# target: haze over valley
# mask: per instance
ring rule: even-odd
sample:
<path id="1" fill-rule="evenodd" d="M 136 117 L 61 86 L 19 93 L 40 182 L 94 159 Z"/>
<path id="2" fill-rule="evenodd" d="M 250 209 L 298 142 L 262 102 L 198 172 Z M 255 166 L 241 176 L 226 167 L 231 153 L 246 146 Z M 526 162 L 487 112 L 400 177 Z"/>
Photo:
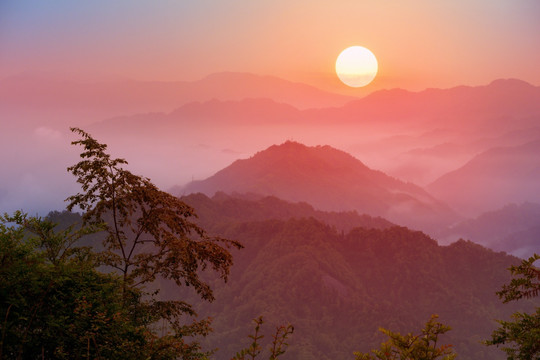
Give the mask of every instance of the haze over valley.
<path id="1" fill-rule="evenodd" d="M 21 121 L 13 122 L 2 134 L 4 143 L 20 147 L 17 159 L 9 159 L 12 171 L 4 173 L 0 200 L 5 210 L 14 210 L 26 203 L 29 211 L 42 213 L 63 208 L 62 200 L 76 187 L 64 169 L 77 159 L 69 145 L 68 118 L 92 107 L 94 114 L 90 119 L 75 121 L 69 126 L 81 126 L 108 145 L 115 155 L 127 158 L 133 171 L 147 175 L 161 187 L 180 194 L 202 191 L 211 196 L 217 191 L 274 195 L 292 201 L 305 201 L 322 210 L 351 210 L 387 218 L 395 223 L 426 231 L 436 237 L 446 228 L 512 204 L 540 203 L 540 194 L 536 182 L 540 164 L 538 144 L 540 140 L 540 88 L 519 80 L 497 80 L 484 86 L 464 86 L 448 89 L 430 89 L 418 92 L 399 90 L 382 90 L 358 99 L 320 91 L 312 87 L 275 78 L 236 73 L 223 73 L 190 83 L 139 84 L 137 92 L 126 93 L 107 83 L 87 84 L 64 82 L 57 89 L 72 94 L 72 99 L 56 96 L 46 96 L 47 92 L 28 85 L 29 77 L 14 78 L 5 81 L 0 101 L 11 106 L 2 108 L 4 118 L 14 118 L 29 108 L 36 108 L 51 119 L 44 127 L 36 115 L 29 115 Z M 273 149 L 285 148 L 298 143 L 296 150 L 266 159 L 216 183 L 211 176 L 240 159 L 246 159 Z M 345 162 L 336 159 L 304 156 L 305 149 L 312 148 L 341 150 Z M 355 166 L 369 168 L 376 178 L 363 180 L 353 175 Z M 119 116 L 117 111 L 128 113 L 132 102 L 153 111 Z M 106 87 L 112 92 L 107 102 L 87 96 L 90 89 L 101 95 Z M 385 183 L 392 184 L 384 196 L 368 184 L 386 187 Z M 169 95 L 150 98 L 146 94 L 153 94 L 156 86 Z M 305 107 L 309 98 L 326 107 Z M 393 196 L 397 202 L 389 208 L 388 197 Z M 213 187 L 201 188 L 207 181 L 214 181 Z M 49 157 L 57 159 L 53 164 L 44 165 Z M 259 180 L 245 171 L 256 171 Z M 118 82 L 126 88 L 133 89 L 128 83 Z M 35 79 L 47 84 L 51 79 Z M 185 93 L 179 90 L 184 87 L 192 90 Z M 273 95 L 277 98 L 251 97 Z M 449 237 L 440 236 L 444 243 Z M 219 96 L 216 87 L 225 95 Z M 234 85 L 234 91 L 225 90 Z"/>

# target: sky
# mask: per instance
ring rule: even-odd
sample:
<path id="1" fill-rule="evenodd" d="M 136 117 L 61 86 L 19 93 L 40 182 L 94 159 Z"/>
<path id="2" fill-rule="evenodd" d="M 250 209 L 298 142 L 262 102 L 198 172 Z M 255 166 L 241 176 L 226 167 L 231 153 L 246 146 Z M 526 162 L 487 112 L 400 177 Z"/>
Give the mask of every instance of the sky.
<path id="1" fill-rule="evenodd" d="M 445 88 L 460 85 L 483 85 L 499 78 L 518 78 L 540 86 L 540 0 L 407 0 L 344 0 L 334 1 L 312 0 L 264 0 L 252 1 L 230 0 L 102 0 L 84 1 L 62 0 L 0 0 L 0 79 L 22 73 L 45 73 L 89 80 L 107 78 L 172 81 L 181 80 L 197 80 L 215 72 L 236 71 L 276 76 L 293 81 L 303 82 L 336 92 L 354 91 L 340 83 L 334 72 L 334 64 L 339 53 L 348 46 L 357 45 L 369 48 L 378 58 L 379 74 L 368 90 L 397 87 L 413 90 L 435 87 Z"/>

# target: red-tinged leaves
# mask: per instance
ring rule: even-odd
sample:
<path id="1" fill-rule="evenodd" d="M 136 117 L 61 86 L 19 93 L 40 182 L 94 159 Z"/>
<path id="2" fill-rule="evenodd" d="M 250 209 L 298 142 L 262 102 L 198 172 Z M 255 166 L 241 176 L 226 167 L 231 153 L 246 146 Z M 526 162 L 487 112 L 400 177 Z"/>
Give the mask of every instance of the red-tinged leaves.
<path id="1" fill-rule="evenodd" d="M 173 196 L 160 190 L 146 178 L 135 175 L 120 166 L 128 163 L 123 159 L 113 159 L 105 152 L 107 146 L 99 143 L 83 130 L 75 128 L 71 130 L 83 138 L 72 143 L 83 147 L 82 161 L 68 169 L 82 186 L 83 192 L 68 198 L 68 210 L 78 207 L 85 211 L 84 219 L 87 224 L 107 224 L 108 237 L 105 242 L 106 251 L 102 258 L 105 263 L 122 270 L 126 283 L 141 285 L 154 280 L 158 277 L 174 280 L 178 285 L 184 284 L 193 286 L 204 299 L 213 300 L 212 290 L 199 279 L 198 271 L 210 267 L 226 281 L 233 259 L 227 249 L 231 247 L 241 248 L 240 244 L 234 241 L 208 236 L 205 231 L 189 219 L 195 216 L 194 209 Z"/>
<path id="2" fill-rule="evenodd" d="M 196 218 L 194 209 L 175 197 L 158 189 L 149 179 L 133 174 L 121 166 L 128 163 L 123 159 L 114 159 L 106 152 L 107 146 L 98 142 L 81 129 L 71 128 L 81 139 L 72 143 L 83 148 L 80 162 L 68 168 L 81 186 L 81 192 L 68 198 L 68 210 L 78 208 L 82 210 L 85 224 L 104 226 L 107 236 L 104 242 L 104 251 L 98 255 L 101 263 L 117 270 L 122 276 L 124 298 L 133 289 L 139 289 L 158 278 L 172 280 L 179 286 L 192 286 L 202 298 L 210 301 L 214 299 L 212 289 L 199 276 L 200 271 L 211 267 L 226 282 L 233 259 L 228 249 L 243 247 L 238 242 L 211 236 L 191 220 Z M 182 338 L 186 336 L 206 335 L 210 329 L 206 320 L 187 325 L 180 321 L 182 315 L 196 316 L 191 306 L 180 301 L 168 301 L 164 302 L 151 300 L 140 304 L 151 318 L 166 320 L 171 334 L 159 337 L 148 329 L 148 333 L 157 355 L 164 349 L 179 351 L 183 359 L 197 358 L 200 349 L 195 343 L 187 344 Z"/>

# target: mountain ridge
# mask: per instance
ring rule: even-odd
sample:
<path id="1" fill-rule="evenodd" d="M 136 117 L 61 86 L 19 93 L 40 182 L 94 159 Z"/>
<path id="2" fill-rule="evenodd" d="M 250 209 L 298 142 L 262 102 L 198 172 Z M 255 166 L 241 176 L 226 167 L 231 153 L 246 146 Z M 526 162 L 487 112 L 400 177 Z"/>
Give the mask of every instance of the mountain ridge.
<path id="1" fill-rule="evenodd" d="M 445 243 L 453 242 L 461 238 L 470 240 L 474 242 L 497 251 L 505 251 L 516 256 L 527 258 L 534 253 L 540 253 L 540 244 L 538 241 L 538 234 L 540 234 L 540 226 L 537 221 L 540 217 L 540 204 L 528 202 L 518 204 L 509 204 L 499 209 L 486 212 L 472 219 L 468 219 L 440 232 L 438 239 Z"/>
<path id="2" fill-rule="evenodd" d="M 540 115 L 540 88 L 523 81 L 514 79 L 500 79 L 483 86 L 459 86 L 447 89 L 428 89 L 416 92 L 401 89 L 379 90 L 358 99 L 351 98 L 339 106 L 325 106 L 323 102 L 318 102 L 316 107 L 302 107 L 281 97 L 265 97 L 255 91 L 240 97 L 229 96 L 223 97 L 215 96 L 187 101 L 163 113 L 159 121 L 163 124 L 167 123 L 171 126 L 176 123 L 194 121 L 208 114 L 214 115 L 209 121 L 215 124 L 249 123 L 253 116 L 266 118 L 268 122 L 298 124 L 332 124 L 336 126 L 354 123 L 359 124 L 367 123 L 380 125 L 405 124 L 413 125 L 426 124 L 435 128 L 446 125 L 451 120 L 461 128 L 479 131 L 483 128 L 528 127 L 536 126 L 533 118 Z M 122 120 L 127 126 L 132 115 L 115 117 L 116 122 Z M 259 109 L 254 106 L 255 100 L 264 106 Z M 107 126 L 108 119 L 101 121 L 102 126 Z M 253 125 L 260 124 L 254 120 Z M 510 126 L 509 120 L 515 123 Z"/>
<path id="3" fill-rule="evenodd" d="M 237 72 L 224 72 L 211 74 L 201 79 L 192 81 L 146 81 L 127 79 L 115 79 L 92 81 L 87 81 L 36 74 L 23 74 L 0 79 L 0 105 L 7 109 L 30 107 L 44 111 L 48 111 L 64 107 L 75 109 L 92 110 L 96 113 L 110 117 L 129 114 L 162 111 L 169 112 L 187 103 L 198 101 L 207 101 L 214 98 L 224 100 L 240 100 L 251 97 L 258 98 L 268 98 L 300 108 L 327 107 L 340 106 L 354 99 L 354 97 L 330 92 L 313 86 L 276 77 Z"/>
<path id="4" fill-rule="evenodd" d="M 501 146 L 492 148 L 477 155 L 461 167 L 442 176 L 430 184 L 426 188 L 430 193 L 455 207 L 469 209 L 471 214 L 488 211 L 494 208 L 498 208 L 513 202 L 535 201 L 540 203 L 540 193 L 537 186 L 537 174 L 540 168 L 540 138 L 517 146 Z M 474 198 L 476 202 L 474 206 L 469 201 Z"/>
<path id="5" fill-rule="evenodd" d="M 314 219 L 291 219 L 284 221 L 272 220 L 241 223 L 224 228 L 221 236 L 238 239 L 246 248 L 234 253 L 235 261 L 228 285 L 215 283 L 216 300 L 212 305 L 202 304 L 198 312 L 213 317 L 216 332 L 209 337 L 208 344 L 221 349 L 215 356 L 221 360 L 239 346 L 235 344 L 242 334 L 249 333 L 249 321 L 256 316 L 263 315 L 267 323 L 274 324 L 293 323 L 297 331 L 284 359 L 317 359 L 332 360 L 349 356 L 355 351 L 372 349 L 382 341 L 376 332 L 379 326 L 402 332 L 422 325 L 431 314 L 439 314 L 443 322 L 454 329 L 445 337 L 463 359 L 501 359 L 505 357 L 498 349 L 486 348 L 478 341 L 487 337 L 496 326 L 492 318 L 506 318 L 516 306 L 531 307 L 532 303 L 503 305 L 494 293 L 510 278 L 506 268 L 520 260 L 503 253 L 496 253 L 471 242 L 461 240 L 449 246 L 440 246 L 425 234 L 398 226 L 382 229 L 353 229 L 347 233 L 341 233 Z"/>
<path id="6" fill-rule="evenodd" d="M 371 169 L 350 154 L 333 148 L 327 145 L 311 147 L 296 142 L 288 141 L 280 145 L 273 145 L 247 159 L 237 160 L 205 180 L 193 181 L 182 188 L 178 187 L 173 190 L 175 194 L 201 192 L 211 196 L 218 191 L 245 193 L 254 193 L 273 196 L 295 202 L 302 201 L 307 202 L 321 210 L 332 211 L 341 211 L 354 210 L 374 216 L 381 216 L 393 222 L 405 224 L 410 226 L 429 225 L 433 220 L 433 226 L 457 220 L 457 215 L 418 186 L 395 179 L 379 171 Z M 414 211 L 420 212 L 413 216 Z"/>

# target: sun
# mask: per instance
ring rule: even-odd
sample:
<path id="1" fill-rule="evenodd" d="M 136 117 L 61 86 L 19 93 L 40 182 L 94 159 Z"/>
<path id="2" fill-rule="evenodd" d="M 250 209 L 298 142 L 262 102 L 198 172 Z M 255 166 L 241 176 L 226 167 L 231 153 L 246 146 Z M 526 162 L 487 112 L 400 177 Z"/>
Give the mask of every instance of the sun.
<path id="1" fill-rule="evenodd" d="M 360 46 L 351 46 L 342 51 L 337 58 L 335 67 L 337 75 L 343 83 L 351 87 L 362 87 L 367 85 L 372 82 L 376 75 L 378 70 L 378 63 L 374 54 L 367 48 Z"/>

